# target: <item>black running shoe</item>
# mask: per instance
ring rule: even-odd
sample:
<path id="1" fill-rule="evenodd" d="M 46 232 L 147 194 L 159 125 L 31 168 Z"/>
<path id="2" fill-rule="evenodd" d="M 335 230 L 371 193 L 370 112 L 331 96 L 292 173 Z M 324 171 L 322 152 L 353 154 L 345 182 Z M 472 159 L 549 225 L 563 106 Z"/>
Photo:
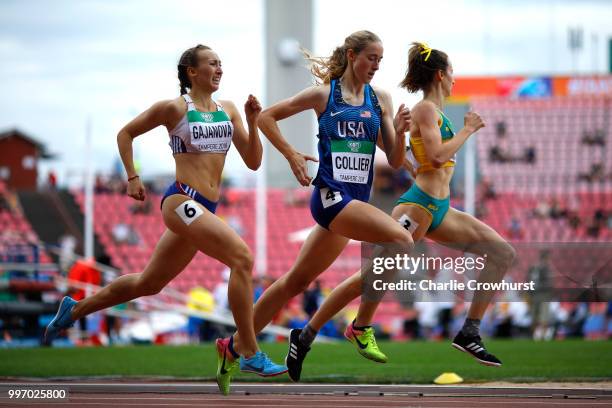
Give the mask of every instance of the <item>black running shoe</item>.
<path id="1" fill-rule="evenodd" d="M 499 367 L 503 364 L 501 361 L 493 355 L 487 352 L 480 336 L 465 336 L 460 330 L 452 342 L 452 346 L 459 350 L 470 354 L 483 365 Z"/>
<path id="2" fill-rule="evenodd" d="M 293 329 L 290 331 L 289 342 L 289 348 L 288 353 L 285 359 L 285 363 L 288 369 L 288 375 L 293 382 L 299 382 L 301 374 L 303 361 L 310 348 L 303 345 L 299 340 L 302 329 Z"/>

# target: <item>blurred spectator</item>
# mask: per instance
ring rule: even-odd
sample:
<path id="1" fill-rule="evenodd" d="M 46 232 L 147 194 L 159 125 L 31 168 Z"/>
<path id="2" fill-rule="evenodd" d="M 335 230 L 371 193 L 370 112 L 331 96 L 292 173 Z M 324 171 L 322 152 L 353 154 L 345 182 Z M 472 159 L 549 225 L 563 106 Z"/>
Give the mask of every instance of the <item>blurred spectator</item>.
<path id="1" fill-rule="evenodd" d="M 524 234 L 523 232 L 522 225 L 518 217 L 514 216 L 513 216 L 510 221 L 508 228 L 508 234 L 511 239 L 522 239 Z"/>
<path id="2" fill-rule="evenodd" d="M 612 301 L 609 301 L 607 305 L 606 315 L 607 325 L 606 323 L 607 331 L 607 336 L 608 340 L 612 339 Z"/>
<path id="3" fill-rule="evenodd" d="M 254 277 L 253 279 L 254 297 L 254 302 L 256 302 L 263 293 L 274 281 L 275 280 L 268 276 L 263 276 L 259 277 Z"/>
<path id="4" fill-rule="evenodd" d="M 604 168 L 603 164 L 599 163 L 593 163 L 589 172 L 587 173 L 583 173 L 579 174 L 578 179 L 583 181 L 592 182 L 605 181 L 605 175 Z"/>
<path id="5" fill-rule="evenodd" d="M 524 152 L 524 156 L 523 158 L 526 163 L 531 164 L 535 163 L 536 161 L 536 151 L 534 147 L 533 146 L 529 146 L 525 148 Z"/>
<path id="6" fill-rule="evenodd" d="M 65 234 L 60 237 L 59 243 L 60 247 L 59 260 L 59 265 L 62 273 L 66 273 L 72 262 L 74 258 L 77 243 L 77 239 L 73 235 L 69 234 Z"/>
<path id="7" fill-rule="evenodd" d="M 235 215 L 231 215 L 226 218 L 227 223 L 238 235 L 242 236 L 244 233 L 244 227 L 242 221 L 240 217 Z"/>
<path id="8" fill-rule="evenodd" d="M 512 161 L 512 157 L 501 147 L 496 145 L 490 148 L 489 153 L 489 160 L 492 162 L 497 162 L 504 163 Z"/>
<path id="9" fill-rule="evenodd" d="M 306 314 L 311 318 L 315 313 L 318 309 L 321 303 L 322 294 L 320 281 L 317 278 L 310 288 L 306 290 L 303 294 L 303 308 Z"/>
<path id="10" fill-rule="evenodd" d="M 213 295 L 215 304 L 215 313 L 223 315 L 227 315 L 231 313 L 229 306 L 228 295 L 228 286 L 231 273 L 231 268 L 225 267 L 221 274 L 222 280 L 217 283 L 213 291 Z"/>
<path id="11" fill-rule="evenodd" d="M 102 175 L 96 173 L 94 187 L 94 192 L 97 194 L 102 194 L 112 192 L 104 179 Z"/>
<path id="12" fill-rule="evenodd" d="M 112 235 L 114 240 L 116 244 L 123 244 L 136 245 L 140 243 L 140 239 L 136 231 L 129 225 L 122 222 L 118 222 L 113 228 L 112 231 Z"/>
<path id="13" fill-rule="evenodd" d="M 57 177 L 54 171 L 49 169 L 47 181 L 47 185 L 49 189 L 54 190 L 56 189 L 57 181 Z"/>
<path id="14" fill-rule="evenodd" d="M 348 323 L 343 320 L 345 319 L 338 318 L 340 319 L 333 318 L 335 319 L 330 320 L 323 325 L 319 332 L 320 335 L 328 337 L 340 339 L 343 338 L 343 332 L 345 328 Z"/>
<path id="15" fill-rule="evenodd" d="M 408 340 L 415 339 L 419 337 L 419 332 L 418 311 L 412 307 L 408 307 L 410 308 L 405 308 L 404 312 L 405 312 L 403 324 L 403 334 Z"/>
<path id="16" fill-rule="evenodd" d="M 542 200 L 541 199 L 536 206 L 533 211 L 533 215 L 537 218 L 544 219 L 549 217 L 550 215 L 550 206 L 546 201 Z"/>
<path id="17" fill-rule="evenodd" d="M 500 338 L 508 338 L 512 336 L 512 315 L 510 312 L 510 306 L 511 302 L 494 302 L 489 318 L 493 327 L 493 336 Z"/>
<path id="18" fill-rule="evenodd" d="M 223 189 L 219 199 L 219 204 L 226 206 L 241 206 L 245 201 L 247 196 L 237 189 L 229 188 L 229 179 L 223 179 Z"/>
<path id="19" fill-rule="evenodd" d="M 586 232 L 590 237 L 597 238 L 600 234 L 602 223 L 597 221 L 594 217 L 587 226 L 586 228 Z"/>
<path id="20" fill-rule="evenodd" d="M 481 185 L 482 197 L 486 200 L 492 199 L 496 199 L 497 195 L 493 182 L 489 179 L 485 177 L 482 178 Z"/>
<path id="21" fill-rule="evenodd" d="M 148 193 L 143 201 L 137 201 L 132 204 L 129 209 L 131 213 L 135 215 L 139 214 L 146 215 L 150 214 L 152 207 L 151 199 L 149 194 Z"/>
<path id="22" fill-rule="evenodd" d="M 292 302 L 283 310 L 280 322 L 282 325 L 290 329 L 299 328 L 303 328 L 308 322 L 308 316 L 303 310 L 299 304 L 294 302 Z"/>
<path id="23" fill-rule="evenodd" d="M 286 206 L 295 207 L 304 207 L 309 205 L 311 192 L 310 188 L 291 188 L 286 190 L 284 197 L 284 202 Z"/>
<path id="24" fill-rule="evenodd" d="M 579 225 L 580 227 L 581 220 L 577 212 L 571 212 L 569 213 L 568 214 L 568 225 L 574 230 L 578 229 Z"/>
<path id="25" fill-rule="evenodd" d="M 585 339 L 598 340 L 604 339 L 607 335 L 606 314 L 608 305 L 604 302 L 594 302 L 589 304 L 589 313 L 585 320 L 583 328 Z"/>
<path id="26" fill-rule="evenodd" d="M 188 319 L 188 332 L 192 341 L 197 341 L 201 342 L 210 341 L 215 338 L 217 332 L 213 329 L 211 323 L 207 320 L 195 314 L 198 312 L 202 312 L 209 313 L 215 310 L 215 301 L 213 295 L 205 288 L 198 286 L 191 289 L 188 294 L 189 300 L 187 304 L 187 308 L 195 313 L 191 314 Z"/>
<path id="27" fill-rule="evenodd" d="M 67 277 L 70 282 L 68 284 L 68 295 L 77 301 L 82 300 L 91 293 L 90 289 L 83 288 L 77 283 L 96 285 L 100 285 L 101 281 L 101 273 L 93 259 L 81 259 L 76 261 L 70 269 Z M 85 340 L 88 336 L 87 331 L 87 317 L 83 317 L 79 321 L 81 340 Z"/>
<path id="28" fill-rule="evenodd" d="M 5 211 L 11 211 L 11 209 L 9 205 L 7 200 L 5 199 L 4 195 L 0 195 L 0 212 Z"/>
<path id="29" fill-rule="evenodd" d="M 565 323 L 566 336 L 571 337 L 583 337 L 583 327 L 586 320 L 588 316 L 589 309 L 588 308 L 588 303 L 578 303 L 574 304 L 569 312 L 568 317 Z"/>
<path id="30" fill-rule="evenodd" d="M 535 290 L 529 292 L 532 321 L 533 334 L 534 340 L 552 339 L 552 323 L 550 307 L 551 295 L 551 271 L 549 263 L 550 257 L 550 252 L 545 249 L 540 251 L 538 262 L 529 268 L 527 274 L 527 281 L 534 281 Z"/>
<path id="31" fill-rule="evenodd" d="M 451 327 L 453 316 L 454 300 L 455 298 L 454 293 L 450 290 L 437 290 L 435 293 L 435 303 L 437 307 L 438 328 L 437 333 L 439 338 L 450 338 L 452 332 Z M 451 268 L 442 267 L 438 272 L 433 268 L 429 270 L 429 277 L 438 284 L 443 285 L 457 278 L 457 276 Z"/>
<path id="32" fill-rule="evenodd" d="M 253 276 L 253 281 L 254 301 L 255 303 L 263 293 L 265 289 L 263 281 L 263 277 Z"/>
<path id="33" fill-rule="evenodd" d="M 418 335 L 423 338 L 429 338 L 435 333 L 434 331 L 438 325 L 438 308 L 436 302 L 429 300 L 424 301 L 419 301 L 414 303 L 414 307 L 418 312 L 418 326 L 419 330 Z"/>
<path id="34" fill-rule="evenodd" d="M 506 137 L 506 123 L 502 121 L 497 122 L 495 127 L 496 139 L 493 146 L 489 150 L 489 161 L 502 163 L 521 162 L 532 164 L 536 162 L 536 149 L 532 146 L 525 147 L 522 153 L 513 153 L 508 143 L 508 139 Z"/>
<path id="35" fill-rule="evenodd" d="M 598 129 L 592 132 L 584 131 L 583 136 L 581 140 L 584 144 L 591 146 L 595 145 L 604 146 L 606 145 L 605 137 L 605 133 L 602 129 Z"/>
<path id="36" fill-rule="evenodd" d="M 499 138 L 503 138 L 506 136 L 506 132 L 507 130 L 505 121 L 501 120 L 497 122 L 496 122 L 495 126 L 496 136 Z"/>
<path id="37" fill-rule="evenodd" d="M 565 218 L 567 215 L 567 210 L 561 206 L 556 198 L 552 198 L 550 205 L 550 207 L 549 214 L 550 218 L 555 219 Z"/>
<path id="38" fill-rule="evenodd" d="M 598 223 L 602 224 L 606 222 L 606 213 L 604 209 L 600 208 L 599 208 L 595 211 L 594 216 L 594 220 Z"/>

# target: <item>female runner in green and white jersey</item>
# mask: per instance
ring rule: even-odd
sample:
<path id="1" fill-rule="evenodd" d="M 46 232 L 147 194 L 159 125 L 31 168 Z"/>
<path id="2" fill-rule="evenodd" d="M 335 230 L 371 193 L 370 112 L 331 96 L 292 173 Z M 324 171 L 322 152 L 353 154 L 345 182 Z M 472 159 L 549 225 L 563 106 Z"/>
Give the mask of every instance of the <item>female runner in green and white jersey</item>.
<path id="1" fill-rule="evenodd" d="M 262 109 L 257 99 L 250 94 L 244 106 L 248 127 L 248 133 L 244 128 L 238 109 L 231 101 L 215 101 L 212 96 L 218 89 L 223 72 L 219 56 L 208 46 L 199 45 L 184 52 L 178 65 L 181 96 L 171 100 L 160 101 L 128 123 L 117 135 L 119 151 L 128 176 L 128 195 L 137 200 L 144 200 L 146 191 L 134 168 L 132 149 L 133 139 L 159 126 L 167 127 L 171 147 L 176 166 L 176 181 L 169 186 L 162 200 L 161 211 L 166 228 L 143 272 L 123 275 L 95 294 L 79 302 L 67 297 L 62 300 L 57 314 L 47 327 L 46 337 L 50 339 L 82 317 L 94 312 L 140 297 L 157 294 L 186 267 L 198 250 L 218 260 L 231 268 L 228 293 L 229 303 L 242 341 L 235 349 L 222 342 L 217 343 L 219 363 L 217 375 L 220 390 L 225 394 L 229 391 L 222 379 L 238 367 L 238 356 L 241 371 L 252 372 L 262 376 L 273 376 L 286 372 L 286 367 L 272 363 L 268 357 L 258 349 L 253 324 L 252 255 L 245 241 L 214 213 L 220 193 L 221 176 L 227 152 L 233 142 L 248 167 L 254 170 L 261 164 L 262 148 L 256 121 Z"/>

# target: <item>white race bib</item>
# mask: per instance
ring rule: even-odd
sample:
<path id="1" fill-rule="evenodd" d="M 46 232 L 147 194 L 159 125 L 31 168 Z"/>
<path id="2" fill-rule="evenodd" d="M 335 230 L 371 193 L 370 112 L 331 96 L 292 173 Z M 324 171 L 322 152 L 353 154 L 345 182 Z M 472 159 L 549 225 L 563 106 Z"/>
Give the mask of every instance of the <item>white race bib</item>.
<path id="1" fill-rule="evenodd" d="M 192 222 L 204 213 L 200 206 L 198 205 L 196 201 L 192 200 L 188 200 L 181 203 L 177 208 L 176 206 L 175 211 L 180 218 L 182 219 L 185 224 L 189 226 Z"/>
<path id="2" fill-rule="evenodd" d="M 345 140 L 331 140 L 332 165 L 334 180 L 345 182 L 363 184 L 367 184 L 369 180 L 369 176 L 373 161 L 374 143 L 367 141 Z"/>
<path id="3" fill-rule="evenodd" d="M 338 203 L 342 201 L 342 194 L 338 191 L 333 191 L 326 187 L 321 189 L 320 190 L 320 195 L 322 204 L 324 208 L 327 208 Z"/>

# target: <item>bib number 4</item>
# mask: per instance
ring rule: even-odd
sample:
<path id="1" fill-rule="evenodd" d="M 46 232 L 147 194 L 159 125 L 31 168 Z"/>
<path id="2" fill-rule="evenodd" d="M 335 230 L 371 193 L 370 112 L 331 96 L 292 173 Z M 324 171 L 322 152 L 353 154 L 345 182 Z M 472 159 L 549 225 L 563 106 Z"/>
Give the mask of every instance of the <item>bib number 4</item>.
<path id="1" fill-rule="evenodd" d="M 321 201 L 324 208 L 327 208 L 342 201 L 342 196 L 341 192 L 337 191 L 332 191 L 328 187 L 320 189 Z"/>

